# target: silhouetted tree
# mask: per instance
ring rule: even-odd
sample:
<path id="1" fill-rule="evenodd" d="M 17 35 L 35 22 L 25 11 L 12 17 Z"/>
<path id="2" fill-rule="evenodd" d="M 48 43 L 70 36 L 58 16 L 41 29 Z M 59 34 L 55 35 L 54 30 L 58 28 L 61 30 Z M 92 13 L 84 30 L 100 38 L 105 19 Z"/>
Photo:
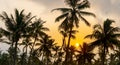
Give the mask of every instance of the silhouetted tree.
<path id="1" fill-rule="evenodd" d="M 47 35 L 43 35 L 43 37 L 42 35 L 40 41 L 41 45 L 37 50 L 39 55 L 41 55 L 39 56 L 43 58 L 42 59 L 43 63 L 45 63 L 45 65 L 49 65 L 51 62 L 52 52 L 51 51 L 53 47 L 55 44 L 54 43 L 54 39 L 51 39 L 51 37 Z"/>
<path id="2" fill-rule="evenodd" d="M 92 54 L 92 49 L 87 43 L 83 43 L 83 45 L 78 46 L 81 48 L 77 51 L 78 53 L 77 57 L 78 65 L 86 65 L 88 63 L 91 65 L 92 63 L 92 59 L 93 59 L 95 54 L 93 52 Z"/>
<path id="3" fill-rule="evenodd" d="M 0 50 L 0 65 L 12 65 L 10 63 L 10 59 L 9 54 L 5 53 L 2 53 Z"/>
<path id="4" fill-rule="evenodd" d="M 62 27 L 65 27 L 67 22 L 69 28 L 69 32 L 70 31 L 68 35 L 69 37 L 68 36 L 68 41 L 67 48 L 69 48 L 70 44 L 71 34 L 72 36 L 71 32 L 75 26 L 78 27 L 79 27 L 79 21 L 80 19 L 84 21 L 88 26 L 90 26 L 89 22 L 81 15 L 91 15 L 95 17 L 95 15 L 94 14 L 89 12 L 83 11 L 83 9 L 91 7 L 90 6 L 90 2 L 89 4 L 88 0 L 82 0 L 84 1 L 78 0 L 65 0 L 65 3 L 71 8 L 59 8 L 53 9 L 53 11 L 56 10 L 58 10 L 62 12 L 62 15 L 58 16 L 55 21 L 58 21 L 63 20 L 62 24 L 61 22 Z M 68 51 L 67 49 L 67 51 L 66 54 L 67 52 L 66 57 L 66 61 L 68 61 L 67 58 L 68 58 L 67 55 L 69 54 Z"/>
<path id="5" fill-rule="evenodd" d="M 28 58 L 31 58 L 32 55 L 35 50 L 36 45 L 39 45 L 40 47 L 40 43 L 36 41 L 39 41 L 42 36 L 47 34 L 45 32 L 45 31 L 49 31 L 49 30 L 46 26 L 45 28 L 43 24 L 46 23 L 40 19 L 37 19 L 33 22 L 35 23 L 32 23 L 28 29 L 30 29 L 29 32 L 28 36 L 29 34 L 33 40 L 34 39 L 33 43 L 30 45 L 30 57 Z M 29 59 L 29 61 L 32 60 L 32 59 Z M 31 61 L 30 63 L 32 63 Z M 36 42 L 37 42 L 37 43 L 36 44 Z"/>
<path id="6" fill-rule="evenodd" d="M 0 15 L 0 16 L 4 22 L 5 23 L 6 29 L 1 28 L 0 31 L 1 29 L 2 35 L 6 36 L 4 37 L 8 37 L 6 38 L 10 41 L 11 45 L 11 48 L 15 47 L 14 48 L 14 52 L 13 57 L 14 61 L 13 59 L 13 65 L 16 65 L 17 61 L 17 57 L 16 59 L 17 53 L 17 48 L 19 39 L 20 39 L 25 31 L 25 30 L 28 26 L 31 21 L 34 17 L 31 17 L 31 13 L 30 13 L 27 15 L 24 14 L 24 10 L 23 10 L 19 12 L 16 8 L 15 11 L 15 15 L 14 17 L 11 13 L 11 16 L 7 16 L 9 15 L 5 12 L 2 12 L 4 13 Z"/>
<path id="7" fill-rule="evenodd" d="M 119 42 L 120 42 L 118 38 L 119 36 L 120 38 L 120 34 L 118 33 L 120 30 L 120 28 L 112 26 L 112 23 L 115 22 L 115 21 L 108 19 L 105 21 L 104 22 L 102 27 L 100 24 L 98 24 L 94 25 L 94 30 L 92 34 L 86 36 L 86 38 L 92 38 L 90 39 L 95 38 L 96 40 L 90 44 L 92 45 L 90 46 L 96 46 L 94 47 L 99 46 L 100 46 L 102 51 L 102 60 L 101 58 L 102 64 L 100 65 L 105 65 L 106 64 L 105 61 L 106 55 L 108 52 L 109 51 L 108 48 L 113 49 L 114 49 L 114 46 L 118 46 Z"/>

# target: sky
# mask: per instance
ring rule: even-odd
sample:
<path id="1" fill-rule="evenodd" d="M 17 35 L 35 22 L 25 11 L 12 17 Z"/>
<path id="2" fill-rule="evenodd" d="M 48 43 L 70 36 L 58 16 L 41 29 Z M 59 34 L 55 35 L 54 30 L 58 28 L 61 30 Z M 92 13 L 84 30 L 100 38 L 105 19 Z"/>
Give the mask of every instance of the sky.
<path id="1" fill-rule="evenodd" d="M 36 16 L 41 18 L 42 20 L 46 21 L 46 22 L 45 26 L 49 28 L 50 28 L 50 32 L 46 32 L 51 36 L 53 36 L 51 37 L 57 41 L 54 41 L 60 44 L 62 40 L 62 36 L 60 35 L 58 31 L 58 27 L 60 23 L 55 23 L 54 21 L 56 17 L 60 15 L 60 12 L 54 11 L 56 12 L 51 12 L 52 9 L 56 8 L 67 7 L 65 3 L 64 4 L 64 0 L 0 0 L 0 14 L 4 11 L 6 11 L 8 13 L 13 13 L 15 8 L 19 9 L 20 10 L 25 9 L 25 13 L 32 12 L 33 16 L 36 15 Z M 91 4 L 91 8 L 86 10 L 94 13 L 95 13 L 96 17 L 96 18 L 86 16 L 85 18 L 93 25 L 90 27 L 86 26 L 81 20 L 80 22 L 80 26 L 77 30 L 80 32 L 76 34 L 76 39 L 74 40 L 72 40 L 72 44 L 77 43 L 83 44 L 82 43 L 84 42 L 82 41 L 90 43 L 89 42 L 89 40 L 84 39 L 84 35 L 85 37 L 86 35 L 91 33 L 92 31 L 92 26 L 97 23 L 98 23 L 102 24 L 104 20 L 105 21 L 108 18 L 112 19 L 116 21 L 115 25 L 118 26 L 120 26 L 119 23 L 120 25 L 120 0 L 89 0 Z M 0 26 L 0 27 L 4 27 L 3 23 L 1 21 Z M 7 48 L 5 46 L 7 45 L 2 46 L 3 49 Z M 1 43 L 0 46 L 1 48 Z"/>

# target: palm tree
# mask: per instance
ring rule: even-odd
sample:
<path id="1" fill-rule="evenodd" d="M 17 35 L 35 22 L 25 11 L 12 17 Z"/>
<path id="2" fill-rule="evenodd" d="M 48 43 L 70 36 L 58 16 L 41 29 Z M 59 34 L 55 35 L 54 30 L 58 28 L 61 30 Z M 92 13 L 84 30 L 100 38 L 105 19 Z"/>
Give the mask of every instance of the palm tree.
<path id="1" fill-rule="evenodd" d="M 61 29 L 60 32 L 61 33 L 63 37 L 63 42 L 62 40 L 63 44 L 62 42 L 62 47 L 64 50 L 67 46 L 66 45 L 66 39 L 68 36 L 68 34 L 70 31 L 66 29 Z M 76 38 L 75 35 L 78 31 L 76 30 L 72 30 L 71 33 L 71 38 L 74 39 Z"/>
<path id="2" fill-rule="evenodd" d="M 0 31 L 2 32 L 2 36 L 3 35 L 9 40 L 11 44 L 11 48 L 14 48 L 13 60 L 12 64 L 13 62 L 13 65 L 16 65 L 17 61 L 17 57 L 16 59 L 17 55 L 17 48 L 19 39 L 20 39 L 25 31 L 25 30 L 29 25 L 31 21 L 34 17 L 35 16 L 31 17 L 31 13 L 30 13 L 27 15 L 26 16 L 23 12 L 25 11 L 23 10 L 19 12 L 16 8 L 15 11 L 15 15 L 14 17 L 11 13 L 11 16 L 7 16 L 9 15 L 5 12 L 2 12 L 4 13 L 0 15 L 0 16 L 4 22 L 6 27 L 6 29 L 1 28 Z"/>
<path id="3" fill-rule="evenodd" d="M 22 39 L 22 43 L 18 45 L 22 46 L 20 45 L 24 46 L 22 50 L 24 54 L 25 53 L 27 56 L 28 52 L 28 46 L 31 50 L 31 47 L 32 43 L 30 38 L 27 38 L 23 40 Z"/>
<path id="4" fill-rule="evenodd" d="M 92 48 L 90 47 L 89 46 L 87 43 L 83 43 L 83 45 L 80 45 L 80 49 L 77 51 L 78 53 L 77 57 L 78 65 L 83 64 L 81 65 L 86 65 L 86 63 L 90 63 L 91 64 L 92 63 L 92 59 L 93 59 L 95 54 L 93 53 L 92 52 Z"/>
<path id="5" fill-rule="evenodd" d="M 75 63 L 76 53 L 75 55 L 76 49 L 76 47 L 74 46 L 70 46 L 69 49 L 69 56 L 70 54 L 69 59 L 69 63 L 72 65 L 77 65 Z"/>
<path id="6" fill-rule="evenodd" d="M 61 52 L 62 50 L 63 49 L 66 47 L 66 39 L 68 35 L 68 34 L 67 30 L 61 30 L 60 33 L 61 33 L 63 37 L 62 41 Z"/>
<path id="7" fill-rule="evenodd" d="M 40 40 L 41 46 L 37 49 L 39 53 L 38 53 L 42 58 L 43 62 L 44 60 L 45 65 L 49 65 L 49 62 L 51 62 L 50 57 L 52 57 L 52 52 L 51 51 L 55 44 L 53 39 L 51 39 L 51 37 L 47 35 L 43 35 L 43 37 L 42 35 Z"/>
<path id="8" fill-rule="evenodd" d="M 32 55 L 35 50 L 35 46 L 39 44 L 40 46 L 40 43 L 36 43 L 40 38 L 41 36 L 46 34 L 45 31 L 49 31 L 49 30 L 46 26 L 45 28 L 43 24 L 46 23 L 44 21 L 40 19 L 37 19 L 33 22 L 35 23 L 32 23 L 28 29 L 30 29 L 27 31 L 29 31 L 28 35 L 30 35 L 32 39 L 34 39 L 33 43 L 31 44 L 30 53 L 30 57 L 28 58 L 31 58 Z M 29 59 L 29 61 L 32 60 L 32 59 Z M 30 63 L 31 63 L 31 62 L 30 61 Z"/>
<path id="9" fill-rule="evenodd" d="M 91 7 L 90 6 L 90 2 L 89 4 L 88 0 L 82 0 L 84 1 L 78 0 L 65 0 L 65 3 L 70 7 L 68 8 L 57 8 L 52 10 L 52 11 L 57 10 L 61 11 L 62 13 L 62 15 L 58 16 L 55 21 L 58 21 L 63 20 L 63 21 L 60 26 L 61 28 L 66 27 L 66 22 L 68 27 L 69 27 L 69 32 L 70 30 L 68 37 L 69 35 L 68 40 L 67 48 L 68 47 L 70 46 L 71 34 L 72 36 L 71 31 L 72 31 L 74 27 L 79 27 L 79 24 L 78 26 L 80 18 L 83 22 L 84 21 L 88 26 L 90 26 L 89 22 L 81 15 L 91 15 L 95 17 L 95 15 L 93 13 L 89 12 L 83 11 L 83 9 Z"/>
<path id="10" fill-rule="evenodd" d="M 53 55 L 54 60 L 53 65 L 60 65 L 60 64 L 62 61 L 62 59 L 60 55 L 58 54 L 62 53 L 61 48 L 60 46 L 53 45 L 55 46 L 53 48 L 52 46 L 53 52 L 55 52 Z"/>
<path id="11" fill-rule="evenodd" d="M 32 45 L 31 52 L 35 51 L 34 50 L 34 47 L 37 40 L 39 40 L 42 35 L 46 35 L 47 34 L 43 31 L 49 31 L 49 30 L 46 26 L 45 28 L 43 24 L 46 23 L 40 19 L 36 19 L 36 20 L 32 25 L 31 23 L 31 28 L 29 28 L 33 31 L 30 31 L 30 34 L 32 34 L 32 36 L 34 39 L 34 41 Z"/>
<path id="12" fill-rule="evenodd" d="M 114 46 L 117 46 L 119 43 L 120 42 L 118 38 L 120 35 L 118 32 L 120 31 L 120 28 L 112 26 L 112 23 L 115 22 L 115 21 L 108 19 L 105 21 L 104 22 L 103 26 L 102 26 L 99 24 L 94 25 L 94 30 L 92 34 L 86 36 L 86 38 L 92 38 L 90 39 L 95 38 L 96 40 L 90 44 L 92 45 L 90 46 L 97 46 L 101 47 L 102 53 L 102 64 L 100 65 L 105 65 L 105 61 L 106 55 L 109 50 L 108 51 L 109 48 L 114 49 Z"/>

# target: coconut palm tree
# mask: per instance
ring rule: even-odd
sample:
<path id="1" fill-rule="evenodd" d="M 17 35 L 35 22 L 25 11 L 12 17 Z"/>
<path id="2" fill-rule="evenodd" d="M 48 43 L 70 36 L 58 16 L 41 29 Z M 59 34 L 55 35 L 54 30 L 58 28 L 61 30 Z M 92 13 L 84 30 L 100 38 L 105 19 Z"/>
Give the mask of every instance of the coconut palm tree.
<path id="1" fill-rule="evenodd" d="M 34 39 L 34 41 L 32 45 L 31 52 L 35 51 L 34 50 L 34 47 L 37 40 L 39 40 L 41 36 L 46 34 L 45 31 L 49 31 L 49 30 L 46 26 L 45 28 L 43 24 L 46 23 L 44 21 L 40 19 L 36 19 L 34 23 L 31 24 L 31 28 L 29 29 L 31 29 L 30 34 L 32 34 L 32 36 Z"/>
<path id="2" fill-rule="evenodd" d="M 78 23 L 79 25 L 79 20 L 81 20 L 85 22 L 89 27 L 90 25 L 90 23 L 81 15 L 91 15 L 95 17 L 95 15 L 93 13 L 89 12 L 83 11 L 83 9 L 91 7 L 90 6 L 90 4 L 88 0 L 82 0 L 84 1 L 80 0 L 65 0 L 65 3 L 70 7 L 68 8 L 57 8 L 52 10 L 52 11 L 57 10 L 61 11 L 62 13 L 62 15 L 58 16 L 55 21 L 58 21 L 63 20 L 63 21 L 60 26 L 62 28 L 66 26 L 66 22 L 68 25 L 67 25 L 69 28 L 69 32 L 70 30 L 68 37 L 68 42 L 67 46 L 68 48 L 70 46 L 71 34 L 72 36 L 71 31 L 72 31 L 74 27 L 79 27 Z"/>
<path id="3" fill-rule="evenodd" d="M 107 49 L 111 48 L 109 49 L 114 49 L 114 46 L 118 46 L 118 45 L 120 41 L 118 38 L 119 36 L 120 38 L 120 34 L 118 33 L 120 30 L 120 28 L 112 26 L 112 23 L 115 22 L 115 21 L 108 19 L 105 21 L 104 21 L 103 25 L 98 24 L 94 25 L 94 30 L 92 34 L 86 36 L 86 38 L 92 38 L 90 39 L 95 38 L 95 41 L 91 43 L 91 46 L 95 46 L 93 47 L 99 46 L 101 48 L 102 52 L 102 64 L 100 65 L 105 65 L 105 61 L 106 55 L 107 54 L 109 50 Z"/>
<path id="4" fill-rule="evenodd" d="M 69 49 L 69 63 L 72 65 L 76 65 L 75 62 L 76 64 L 75 60 L 76 56 L 75 51 L 76 53 L 76 47 L 74 46 L 70 46 Z"/>
<path id="5" fill-rule="evenodd" d="M 31 48 L 32 43 L 30 38 L 25 38 L 27 39 L 22 40 L 22 43 L 18 45 L 23 46 L 24 46 L 22 50 L 22 52 L 26 54 L 27 56 L 28 52 L 28 47 Z"/>
<path id="6" fill-rule="evenodd" d="M 44 61 L 45 65 L 49 65 L 50 61 L 51 62 L 50 58 L 52 57 L 52 52 L 51 51 L 55 44 L 54 41 L 54 39 L 51 39 L 51 37 L 47 35 L 43 35 L 43 37 L 42 35 L 40 40 L 41 46 L 37 49 L 39 56 L 40 54 L 40 58 L 41 56 L 43 61 Z"/>
<path id="7" fill-rule="evenodd" d="M 60 32 L 63 37 L 62 41 L 61 52 L 62 50 L 63 49 L 66 47 L 66 39 L 68 35 L 67 30 L 61 30 Z"/>
<path id="8" fill-rule="evenodd" d="M 82 15 L 91 15 L 95 17 L 95 15 L 94 14 L 89 12 L 83 11 L 82 10 L 86 8 L 89 8 L 90 6 L 89 2 L 86 0 L 82 1 L 82 2 L 79 0 L 65 0 L 65 3 L 71 8 L 57 8 L 52 10 L 52 11 L 57 10 L 61 11 L 62 13 L 62 15 L 58 16 L 55 21 L 56 21 L 56 22 L 61 20 L 64 19 L 60 26 L 61 27 L 65 27 L 67 22 L 69 28 L 70 26 L 70 29 L 73 29 L 74 26 L 78 27 L 79 25 L 78 26 L 79 20 L 79 18 L 84 21 L 87 25 L 91 25 L 89 23 Z"/>
<path id="9" fill-rule="evenodd" d="M 92 52 L 92 47 L 91 49 L 87 43 L 83 43 L 83 45 L 79 45 L 81 46 L 79 48 L 81 49 L 77 50 L 78 54 L 77 57 L 78 65 L 82 65 L 80 64 L 85 65 L 87 64 L 85 63 L 90 63 L 91 64 L 92 63 L 92 59 L 93 59 L 95 54 L 93 53 Z"/>
<path id="10" fill-rule="evenodd" d="M 60 32 L 61 33 L 63 37 L 63 42 L 62 40 L 63 44 L 62 42 L 62 47 L 64 50 L 67 46 L 66 47 L 67 43 L 66 45 L 66 39 L 68 36 L 68 34 L 70 31 L 66 29 L 61 29 Z M 74 39 L 76 38 L 75 35 L 78 31 L 76 30 L 72 30 L 71 33 L 71 38 Z"/>
<path id="11" fill-rule="evenodd" d="M 11 48 L 14 48 L 13 60 L 12 64 L 13 62 L 13 65 L 16 65 L 17 61 L 17 57 L 16 59 L 17 55 L 17 51 L 18 43 L 19 40 L 22 36 L 25 31 L 25 30 L 29 25 L 31 21 L 34 17 L 34 15 L 32 18 L 31 13 L 29 13 L 26 15 L 24 14 L 24 10 L 23 10 L 19 12 L 16 8 L 15 10 L 15 16 L 12 15 L 12 13 L 9 17 L 8 14 L 6 12 L 2 12 L 4 13 L 0 15 L 0 16 L 4 22 L 6 27 L 6 29 L 2 28 L 0 28 L 1 33 L 2 31 L 2 35 L 3 35 L 9 40 L 11 44 Z"/>
<path id="12" fill-rule="evenodd" d="M 53 54 L 53 58 L 54 60 L 53 65 L 60 65 L 62 63 L 62 59 L 60 54 L 64 53 L 61 51 L 61 47 L 59 46 L 54 45 L 54 47 L 52 47 L 53 52 L 56 52 Z"/>
<path id="13" fill-rule="evenodd" d="M 28 31 L 29 33 L 27 34 L 31 37 L 30 38 L 34 39 L 34 40 L 30 46 L 30 55 L 29 59 L 29 63 L 33 63 L 31 62 L 30 61 L 31 60 L 33 59 L 30 59 L 31 58 L 34 51 L 35 51 L 35 47 L 36 45 L 40 45 L 40 43 L 36 43 L 40 38 L 41 36 L 46 34 L 45 31 L 49 31 L 49 30 L 46 26 L 45 28 L 43 24 L 46 23 L 44 21 L 40 19 L 36 19 L 34 22 L 34 23 L 31 24 L 28 29 L 30 29 Z"/>

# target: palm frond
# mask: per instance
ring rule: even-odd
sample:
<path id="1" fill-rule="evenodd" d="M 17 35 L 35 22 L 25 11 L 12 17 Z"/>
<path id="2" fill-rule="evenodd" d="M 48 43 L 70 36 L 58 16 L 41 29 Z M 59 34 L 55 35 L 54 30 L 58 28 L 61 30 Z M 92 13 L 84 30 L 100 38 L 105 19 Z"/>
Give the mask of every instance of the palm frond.
<path id="1" fill-rule="evenodd" d="M 75 35 L 74 36 L 72 33 L 71 38 L 75 39 L 76 38 Z"/>
<path id="2" fill-rule="evenodd" d="M 97 25 L 94 25 L 93 29 L 101 29 L 102 31 L 102 26 L 99 24 L 95 24 Z"/>
<path id="3" fill-rule="evenodd" d="M 11 33 L 9 31 L 5 30 L 2 28 L 0 28 L 0 30 L 1 34 L 7 36 L 5 37 L 9 37 Z"/>
<path id="4" fill-rule="evenodd" d="M 90 26 L 90 24 L 85 18 L 80 15 L 81 20 L 84 22 L 85 22 L 86 25 Z"/>
<path id="5" fill-rule="evenodd" d="M 86 15 L 95 17 L 97 16 L 93 13 L 84 11 L 80 11 L 81 16 L 82 15 Z"/>
<path id="6" fill-rule="evenodd" d="M 95 40 L 95 41 L 90 43 L 90 46 L 94 47 L 99 46 L 102 44 L 101 40 Z"/>
<path id="7" fill-rule="evenodd" d="M 79 17 L 76 16 L 78 15 L 74 15 L 74 18 L 73 18 L 75 21 L 75 26 L 78 27 L 79 27 Z"/>
<path id="8" fill-rule="evenodd" d="M 2 19 L 3 20 L 5 20 L 9 18 L 9 17 L 6 12 L 3 12 L 0 16 Z"/>
<path id="9" fill-rule="evenodd" d="M 86 25 L 90 26 L 90 23 L 83 17 L 81 15 L 78 11 L 77 13 L 79 17 L 80 17 L 83 22 L 85 22 Z"/>
<path id="10" fill-rule="evenodd" d="M 59 26 L 59 30 L 62 29 L 66 30 L 66 32 L 69 28 L 69 22 L 67 16 Z"/>
<path id="11" fill-rule="evenodd" d="M 108 34 L 118 33 L 120 30 L 120 28 L 118 27 L 112 27 L 108 32 Z"/>
<path id="12" fill-rule="evenodd" d="M 115 38 L 110 38 L 109 41 L 109 43 L 114 45 L 117 46 L 120 44 L 120 40 L 119 40 Z"/>
<path id="13" fill-rule="evenodd" d="M 92 34 L 90 34 L 86 36 L 83 38 L 88 38 L 92 39 L 96 37 Z"/>
<path id="14" fill-rule="evenodd" d="M 88 0 L 83 0 L 81 3 L 77 4 L 77 7 L 79 10 L 87 8 L 90 8 L 90 4 Z"/>
<path id="15" fill-rule="evenodd" d="M 59 20 L 63 19 L 68 16 L 68 13 L 65 13 L 61 15 L 56 18 L 55 21 L 56 22 L 61 21 Z"/>
<path id="16" fill-rule="evenodd" d="M 63 12 L 61 13 L 65 13 L 71 11 L 71 9 L 69 8 L 57 8 L 55 9 L 54 9 L 50 12 L 56 11 L 57 10 Z"/>
<path id="17" fill-rule="evenodd" d="M 68 6 L 72 7 L 76 7 L 78 2 L 81 0 L 65 0 L 65 2 Z"/>
<path id="18" fill-rule="evenodd" d="M 119 32 L 117 35 L 117 33 L 115 34 L 111 34 L 111 37 L 116 38 L 120 37 L 120 36 Z"/>
<path id="19" fill-rule="evenodd" d="M 104 22 L 103 26 L 104 30 L 105 34 L 106 33 L 112 28 L 111 25 L 114 21 L 115 23 L 115 21 L 108 19 L 105 21 Z"/>
<path id="20" fill-rule="evenodd" d="M 73 34 L 77 33 L 79 31 L 75 30 L 71 30 L 73 31 L 68 31 L 71 32 Z"/>

